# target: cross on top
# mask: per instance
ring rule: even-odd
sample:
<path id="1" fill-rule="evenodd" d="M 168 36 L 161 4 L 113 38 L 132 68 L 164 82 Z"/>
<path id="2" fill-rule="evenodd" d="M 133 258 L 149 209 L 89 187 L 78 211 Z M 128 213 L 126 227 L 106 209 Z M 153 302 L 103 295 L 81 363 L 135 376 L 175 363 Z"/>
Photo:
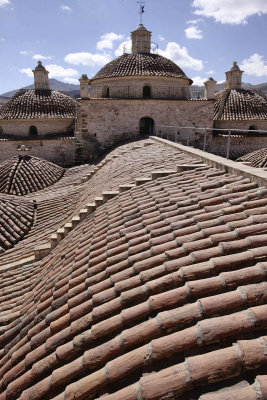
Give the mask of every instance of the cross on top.
<path id="1" fill-rule="evenodd" d="M 144 13 L 145 1 L 146 0 L 141 0 L 136 2 L 140 5 L 140 9 L 138 13 L 140 14 L 140 24 L 142 24 L 142 14 Z"/>

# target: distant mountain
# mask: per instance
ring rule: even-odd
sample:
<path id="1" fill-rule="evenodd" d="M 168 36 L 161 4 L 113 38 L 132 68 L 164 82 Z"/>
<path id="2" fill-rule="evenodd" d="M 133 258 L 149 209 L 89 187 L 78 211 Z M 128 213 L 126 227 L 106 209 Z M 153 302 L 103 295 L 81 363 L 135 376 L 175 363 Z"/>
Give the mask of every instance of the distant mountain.
<path id="1" fill-rule="evenodd" d="M 255 85 L 248 83 L 242 83 L 242 88 L 249 90 L 255 90 L 260 91 L 266 94 L 267 94 L 267 83 L 263 83 L 261 84 Z M 198 92 L 204 91 L 205 87 L 203 86 L 192 85 L 191 87 L 193 91 L 194 92 L 200 91 Z M 220 84 L 216 84 L 216 91 L 220 91 L 220 90 L 224 89 L 225 85 L 225 82 L 224 82 Z"/>
<path id="2" fill-rule="evenodd" d="M 80 86 L 78 85 L 71 84 L 62 82 L 55 79 L 50 79 L 50 85 L 51 89 L 68 93 L 69 95 L 73 97 L 78 94 L 80 93 Z M 0 99 L 3 97 L 9 98 L 13 96 L 19 89 L 18 89 L 5 93 L 4 93 L 0 95 Z M 25 89 L 33 89 L 35 85 L 29 85 L 29 86 L 22 88 Z"/>
<path id="3" fill-rule="evenodd" d="M 1 105 L 7 102 L 9 98 L 7 97 L 0 96 L 0 105 Z"/>

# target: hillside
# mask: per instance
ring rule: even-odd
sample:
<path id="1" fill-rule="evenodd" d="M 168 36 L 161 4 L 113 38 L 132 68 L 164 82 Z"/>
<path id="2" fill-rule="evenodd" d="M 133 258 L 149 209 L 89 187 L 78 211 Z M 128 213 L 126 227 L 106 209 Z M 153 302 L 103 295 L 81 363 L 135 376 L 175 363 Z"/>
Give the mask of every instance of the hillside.
<path id="1" fill-rule="evenodd" d="M 67 93 L 71 96 L 74 97 L 75 95 L 80 93 L 80 86 L 78 85 L 71 84 L 62 82 L 56 79 L 50 79 L 50 85 L 51 89 L 59 91 L 63 91 Z M 16 89 L 9 92 L 4 93 L 0 95 L 0 99 L 4 97 L 9 98 L 13 96 L 19 89 Z M 24 89 L 33 89 L 34 85 L 33 84 L 23 88 Z"/>

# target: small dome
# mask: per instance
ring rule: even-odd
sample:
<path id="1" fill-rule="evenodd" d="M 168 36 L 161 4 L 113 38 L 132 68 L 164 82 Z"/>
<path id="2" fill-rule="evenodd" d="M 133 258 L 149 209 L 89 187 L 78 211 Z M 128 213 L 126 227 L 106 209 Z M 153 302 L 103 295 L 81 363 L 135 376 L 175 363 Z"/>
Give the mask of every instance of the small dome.
<path id="1" fill-rule="evenodd" d="M 265 97 L 258 93 L 253 91 L 242 89 L 225 89 L 216 93 L 215 96 L 216 101 L 215 104 L 215 111 L 214 120 L 267 120 L 267 101 Z"/>
<path id="2" fill-rule="evenodd" d="M 63 168 L 45 160 L 29 156 L 16 156 L 9 159 L 0 164 L 0 193 L 3 193 L 21 196 L 40 190 L 56 183 L 63 175 L 65 170 Z"/>
<path id="3" fill-rule="evenodd" d="M 188 78 L 182 70 L 172 61 L 166 58 L 156 54 L 148 53 L 134 53 L 130 54 L 124 54 L 109 63 L 100 70 L 91 80 L 106 78 L 112 78 L 126 76 L 160 76 L 178 78 L 187 79 L 191 85 L 192 80 Z"/>
<path id="4" fill-rule="evenodd" d="M 20 199 L 10 196 L 0 194 L 0 253 L 2 253 L 6 250 L 11 248 L 26 235 L 29 231 L 33 223 L 34 219 L 34 204 L 26 199 Z"/>
<path id="5" fill-rule="evenodd" d="M 46 71 L 45 67 L 43 66 L 41 61 L 38 61 L 38 65 L 36 66 L 35 71 Z"/>
<path id="6" fill-rule="evenodd" d="M 139 24 L 139 25 L 136 29 L 136 31 L 140 31 L 140 30 L 144 31 L 148 31 L 147 30 L 144 26 L 143 24 Z"/>
<path id="7" fill-rule="evenodd" d="M 49 89 L 33 89 L 31 90 L 21 90 L 14 95 L 10 100 L 1 107 L 0 112 L 0 119 L 22 119 L 57 118 L 75 118 L 75 100 L 67 95 L 57 91 Z"/>
<path id="8" fill-rule="evenodd" d="M 230 70 L 231 71 L 240 71 L 240 70 L 239 66 L 238 66 L 236 61 L 234 61 L 232 66 Z"/>

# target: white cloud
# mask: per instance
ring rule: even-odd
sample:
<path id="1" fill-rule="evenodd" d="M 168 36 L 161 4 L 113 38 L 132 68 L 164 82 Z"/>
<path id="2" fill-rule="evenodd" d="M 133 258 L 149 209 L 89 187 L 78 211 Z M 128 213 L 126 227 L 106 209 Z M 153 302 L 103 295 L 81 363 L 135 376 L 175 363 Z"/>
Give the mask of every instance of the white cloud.
<path id="1" fill-rule="evenodd" d="M 32 58 L 35 60 L 39 61 L 40 60 L 51 60 L 52 58 L 52 56 L 44 56 L 40 54 L 35 54 Z"/>
<path id="2" fill-rule="evenodd" d="M 72 78 L 78 76 L 79 74 L 77 70 L 70 68 L 65 68 L 61 66 L 53 64 L 48 64 L 50 65 L 45 65 L 45 67 L 49 72 L 49 77 L 52 78 Z"/>
<path id="3" fill-rule="evenodd" d="M 212 75 L 216 73 L 215 72 L 214 70 L 210 70 L 206 72 L 208 75 Z"/>
<path id="4" fill-rule="evenodd" d="M 50 65 L 45 65 L 45 67 L 49 72 L 49 77 L 52 78 L 74 78 L 78 76 L 79 75 L 78 71 L 75 70 L 71 68 L 65 68 L 61 66 L 53 64 L 48 64 Z M 29 77 L 33 77 L 32 69 L 30 68 L 23 68 L 19 70 L 19 72 L 25 74 Z"/>
<path id="5" fill-rule="evenodd" d="M 11 6 L 11 4 L 10 0 L 0 0 L 0 8 L 2 8 L 6 6 Z"/>
<path id="6" fill-rule="evenodd" d="M 76 78 L 72 78 L 66 77 L 62 80 L 64 80 L 64 82 L 71 84 L 79 85 L 80 83 L 78 79 Z"/>
<path id="7" fill-rule="evenodd" d="M 247 59 L 243 60 L 241 65 L 240 66 L 241 69 L 248 75 L 252 75 L 260 77 L 265 76 L 267 76 L 267 64 L 264 60 L 264 57 L 258 54 L 259 53 L 254 53 L 252 56 Z"/>
<path id="8" fill-rule="evenodd" d="M 63 4 L 62 3 L 61 8 L 63 11 L 71 12 L 72 10 L 69 6 Z"/>
<path id="9" fill-rule="evenodd" d="M 192 25 L 185 29 L 185 34 L 188 39 L 202 39 L 203 37 L 203 35 L 201 29 L 197 26 Z"/>
<path id="10" fill-rule="evenodd" d="M 20 51 L 19 53 L 22 55 L 29 55 L 33 52 L 31 51 Z"/>
<path id="11" fill-rule="evenodd" d="M 125 52 L 130 52 L 131 50 L 132 44 L 128 37 L 127 40 L 121 43 L 117 49 L 116 49 L 114 53 L 116 57 L 122 56 L 121 55 Z"/>
<path id="12" fill-rule="evenodd" d="M 187 21 L 187 24 L 189 24 L 189 27 L 185 29 L 185 34 L 188 39 L 202 39 L 203 37 L 202 31 L 199 27 L 199 23 L 203 20 L 201 19 L 197 19 L 193 20 Z"/>
<path id="13" fill-rule="evenodd" d="M 163 35 L 159 34 L 158 33 L 158 38 L 162 43 L 165 39 L 165 37 Z"/>
<path id="14" fill-rule="evenodd" d="M 220 22 L 224 24 L 243 24 L 247 23 L 247 18 L 251 16 L 256 14 L 260 15 L 266 13 L 267 13 L 267 0 L 223 0 L 194 0 L 192 5 L 195 9 L 194 14 L 214 18 L 216 22 Z"/>
<path id="15" fill-rule="evenodd" d="M 1 37 L 0 38 L 0 42 L 5 42 L 7 40 L 5 38 Z"/>
<path id="16" fill-rule="evenodd" d="M 75 65 L 80 65 L 92 67 L 101 66 L 103 66 L 108 63 L 112 59 L 110 55 L 108 54 L 94 54 L 87 52 L 79 52 L 77 53 L 71 53 L 67 55 L 66 54 L 65 60 L 67 63 Z"/>
<path id="17" fill-rule="evenodd" d="M 186 47 L 181 47 L 178 43 L 174 42 L 168 42 L 166 49 L 164 51 L 159 49 L 159 54 L 173 61 L 177 64 L 182 68 L 188 68 L 199 71 L 203 69 L 203 64 L 202 60 L 196 59 L 190 56 Z"/>
<path id="18" fill-rule="evenodd" d="M 205 81 L 207 81 L 207 80 L 206 76 L 205 78 L 199 77 L 201 76 L 197 76 L 192 78 L 193 82 L 193 85 L 202 86 L 203 86 Z"/>
<path id="19" fill-rule="evenodd" d="M 21 68 L 23 69 L 19 69 L 19 71 L 20 73 L 25 74 L 29 77 L 33 77 L 33 73 L 31 68 Z"/>
<path id="20" fill-rule="evenodd" d="M 124 40 L 124 35 L 119 35 L 112 32 L 109 33 L 105 33 L 105 34 L 101 36 L 101 40 L 98 42 L 97 43 L 97 49 L 102 51 L 103 50 L 111 50 L 113 49 L 114 41 Z"/>

